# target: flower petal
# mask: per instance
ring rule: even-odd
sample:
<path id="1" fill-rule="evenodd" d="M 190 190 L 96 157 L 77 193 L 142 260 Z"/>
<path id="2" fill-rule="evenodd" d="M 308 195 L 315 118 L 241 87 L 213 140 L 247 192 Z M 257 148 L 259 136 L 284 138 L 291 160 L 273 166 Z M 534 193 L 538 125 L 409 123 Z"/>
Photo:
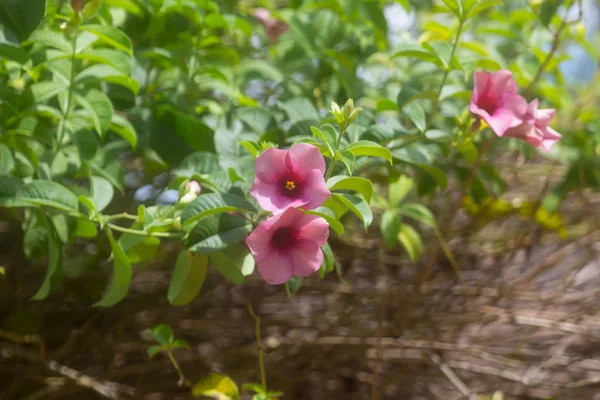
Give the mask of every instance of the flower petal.
<path id="1" fill-rule="evenodd" d="M 486 71 L 476 71 L 474 74 L 474 85 L 473 96 L 471 102 L 472 105 L 477 102 L 479 98 L 485 91 L 487 85 L 492 75 Z"/>
<path id="2" fill-rule="evenodd" d="M 257 261 L 257 268 L 260 274 L 267 283 L 274 285 L 282 284 L 288 281 L 292 277 L 293 271 L 293 260 L 291 256 L 288 252 L 274 251 L 266 258 L 260 261 Z"/>
<path id="3" fill-rule="evenodd" d="M 323 253 L 320 247 L 308 240 L 297 241 L 291 252 L 291 256 L 293 260 L 293 275 L 296 276 L 303 277 L 308 276 L 319 270 L 320 267 L 323 261 Z"/>
<path id="4" fill-rule="evenodd" d="M 266 183 L 276 183 L 280 178 L 282 176 L 288 173 L 288 169 L 286 165 L 286 157 L 288 153 L 288 150 L 282 150 L 273 148 L 269 148 L 257 157 L 254 166 L 257 178 Z"/>
<path id="5" fill-rule="evenodd" d="M 246 239 L 246 244 L 250 250 L 254 258 L 257 262 L 261 261 L 269 257 L 272 252 L 276 251 L 271 245 L 272 236 L 274 234 L 266 229 L 265 222 L 263 222 L 252 231 Z"/>
<path id="6" fill-rule="evenodd" d="M 285 196 L 281 193 L 281 187 L 277 184 L 266 183 L 257 177 L 250 191 L 250 193 L 258 202 L 263 209 L 276 213 L 281 212 L 290 207 L 302 207 L 310 201 L 303 196 L 297 198 Z"/>
<path id="7" fill-rule="evenodd" d="M 540 148 L 545 151 L 550 151 L 553 146 L 560 140 L 561 136 L 558 132 L 553 129 L 549 127 L 548 127 L 545 132 L 544 138 L 541 143 L 539 147 Z"/>
<path id="8" fill-rule="evenodd" d="M 494 95 L 500 96 L 504 94 L 517 94 L 518 90 L 516 82 L 513 77 L 510 71 L 506 70 L 499 70 L 492 74 L 489 81 L 486 90 L 490 91 Z"/>
<path id="9" fill-rule="evenodd" d="M 319 247 L 323 246 L 327 241 L 329 234 L 329 225 L 325 219 L 316 215 L 305 214 L 300 218 L 299 218 L 291 225 L 293 229 L 299 232 L 298 239 L 311 241 Z"/>
<path id="10" fill-rule="evenodd" d="M 312 170 L 319 170 L 323 175 L 325 171 L 325 162 L 323 157 L 319 151 L 318 148 L 312 145 L 304 143 L 299 143 L 292 146 L 289 151 L 286 158 L 286 165 L 291 171 L 299 176 L 303 177 Z"/>
<path id="11" fill-rule="evenodd" d="M 302 218 L 305 214 L 301 211 L 295 208 L 288 208 L 281 213 L 273 216 L 264 221 L 261 225 L 266 229 L 273 233 L 278 229 L 284 227 L 294 226 L 294 225 L 298 219 Z"/>
<path id="12" fill-rule="evenodd" d="M 305 209 L 313 209 L 318 207 L 321 205 L 330 197 L 331 193 L 327 187 L 325 180 L 321 171 L 315 169 L 306 174 L 303 184 L 302 196 L 309 201 L 304 206 Z"/>

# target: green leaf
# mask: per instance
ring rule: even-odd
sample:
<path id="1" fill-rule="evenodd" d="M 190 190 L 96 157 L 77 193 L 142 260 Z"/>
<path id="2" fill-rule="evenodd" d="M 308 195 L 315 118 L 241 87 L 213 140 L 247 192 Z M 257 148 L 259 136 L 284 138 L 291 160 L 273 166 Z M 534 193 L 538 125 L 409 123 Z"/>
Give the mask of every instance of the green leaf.
<path id="1" fill-rule="evenodd" d="M 110 129 L 119 135 L 130 144 L 131 147 L 135 149 L 137 142 L 137 135 L 134 128 L 128 120 L 118 114 L 113 114 L 111 120 Z"/>
<path id="2" fill-rule="evenodd" d="M 96 228 L 95 224 L 87 220 L 81 218 L 77 218 L 76 225 L 73 234 L 75 237 L 86 238 L 93 238 L 97 236 L 98 232 L 97 228 Z"/>
<path id="3" fill-rule="evenodd" d="M 111 49 L 101 48 L 94 48 L 82 53 L 76 55 L 74 58 L 89 61 L 109 65 L 126 75 L 130 75 L 132 71 L 132 67 L 133 61 L 131 57 L 119 51 Z"/>
<path id="4" fill-rule="evenodd" d="M 261 384 L 252 382 L 247 382 L 249 383 L 244 383 L 242 386 L 242 390 L 252 391 L 259 394 L 266 394 L 266 390 Z"/>
<path id="5" fill-rule="evenodd" d="M 174 171 L 177 176 L 184 177 L 197 180 L 203 187 L 207 186 L 212 190 L 216 192 L 220 191 L 225 192 L 231 187 L 231 182 L 228 174 L 221 166 L 219 162 L 219 157 L 217 154 L 205 152 L 196 152 L 185 157 L 178 168 Z"/>
<path id="6" fill-rule="evenodd" d="M 23 49 L 4 43 L 0 43 L 0 57 L 8 59 L 16 62 L 20 64 L 25 64 L 29 58 L 29 55 Z"/>
<path id="7" fill-rule="evenodd" d="M 422 106 L 417 102 L 410 102 L 402 107 L 401 112 L 412 121 L 417 129 L 422 132 L 426 129 L 427 123 L 426 118 L 426 114 Z"/>
<path id="8" fill-rule="evenodd" d="M 484 11 L 489 8 L 502 4 L 501 0 L 481 0 L 471 8 L 467 13 L 466 19 L 469 19 L 474 17 L 478 14 Z"/>
<path id="9" fill-rule="evenodd" d="M 162 345 L 172 344 L 174 341 L 174 337 L 173 332 L 170 326 L 164 324 L 160 324 L 152 328 L 150 332 L 155 340 Z"/>
<path id="10" fill-rule="evenodd" d="M 9 147 L 4 144 L 0 144 L 0 175 L 10 175 L 15 165 L 15 161 L 12 153 Z"/>
<path id="11" fill-rule="evenodd" d="M 195 256 L 187 251 L 181 251 L 176 261 L 175 268 L 170 283 L 167 296 L 170 304 L 177 306 L 185 305 L 189 303 L 196 297 L 204 282 L 208 269 L 208 256 L 204 255 L 199 255 Z"/>
<path id="12" fill-rule="evenodd" d="M 75 95 L 78 102 L 86 111 L 92 120 L 96 131 L 101 138 L 110 126 L 113 115 L 113 107 L 110 100 L 102 91 L 95 89 L 90 89 L 85 97 Z"/>
<path id="13" fill-rule="evenodd" d="M 210 215 L 204 218 L 201 223 L 196 224 L 190 233 L 186 241 L 186 247 L 191 251 L 201 253 L 212 253 L 226 248 L 242 240 L 249 234 L 252 229 L 251 223 L 243 217 L 227 214 Z"/>
<path id="14" fill-rule="evenodd" d="M 23 186 L 23 181 L 18 178 L 10 176 L 4 176 L 0 175 L 0 206 L 10 206 L 11 203 L 14 203 L 14 201 L 19 189 Z"/>
<path id="15" fill-rule="evenodd" d="M 52 181 L 44 180 L 34 180 L 22 186 L 16 194 L 16 198 L 20 205 L 25 206 L 29 205 L 34 206 L 47 206 L 56 208 L 67 212 L 72 211 L 78 212 L 78 201 L 77 196 L 68 189 L 60 184 Z"/>
<path id="16" fill-rule="evenodd" d="M 254 259 L 245 246 L 241 245 L 236 245 L 223 252 L 213 253 L 209 255 L 211 263 L 223 277 L 235 284 L 240 284 L 244 282 L 244 278 L 249 275 L 254 271 L 255 263 Z"/>
<path id="17" fill-rule="evenodd" d="M 401 57 L 409 57 L 432 63 L 442 68 L 444 67 L 439 60 L 438 57 L 426 50 L 421 46 L 417 44 L 413 43 L 403 43 L 396 48 L 400 49 L 392 56 L 392 58 Z"/>
<path id="18" fill-rule="evenodd" d="M 131 42 L 126 34 L 119 30 L 113 27 L 96 24 L 87 25 L 81 26 L 82 30 L 89 32 L 97 36 L 100 40 L 113 47 L 117 49 L 121 50 L 125 52 L 131 56 L 133 56 Z"/>
<path id="19" fill-rule="evenodd" d="M 465 159 L 470 166 L 474 163 L 478 156 L 478 150 L 476 146 L 472 143 L 465 143 L 456 147 L 456 148 L 461 154 Z"/>
<path id="20" fill-rule="evenodd" d="M 364 178 L 358 177 L 338 176 L 334 176 L 327 181 L 327 186 L 330 191 L 341 190 L 347 190 L 354 191 L 358 192 L 362 194 L 367 203 L 370 203 L 372 197 L 373 191 L 373 186 L 370 180 Z"/>
<path id="21" fill-rule="evenodd" d="M 148 347 L 147 351 L 149 358 L 152 358 L 157 354 L 162 351 L 167 349 L 167 346 L 155 345 L 153 345 Z"/>
<path id="22" fill-rule="evenodd" d="M 398 239 L 407 252 L 407 253 L 412 261 L 416 261 L 422 253 L 422 242 L 420 236 L 410 225 L 406 224 L 402 224 L 400 231 L 398 235 Z"/>
<path id="23" fill-rule="evenodd" d="M 337 149 L 335 152 L 335 159 L 338 161 L 342 162 L 346 168 L 349 174 L 352 175 L 355 159 L 354 154 L 353 154 L 349 151 L 345 151 L 341 152 Z"/>
<path id="24" fill-rule="evenodd" d="M 457 2 L 457 0 L 442 0 L 442 1 L 450 11 L 453 14 L 458 18 L 460 19 L 462 14 L 462 11 L 461 2 Z"/>
<path id="25" fill-rule="evenodd" d="M 95 303 L 94 306 L 99 307 L 109 307 L 114 305 L 121 301 L 126 295 L 129 289 L 132 276 L 132 269 L 128 258 L 120 244 L 114 239 L 111 231 L 107 228 L 106 233 L 109 240 L 113 256 L 113 274 L 111 283 L 101 300 Z"/>
<path id="26" fill-rule="evenodd" d="M 63 34 L 49 29 L 41 29 L 32 33 L 28 39 L 26 43 L 30 43 L 39 44 L 48 47 L 54 48 L 59 50 L 65 53 L 65 55 L 71 55 L 73 51 L 73 48 L 70 42 L 65 38 Z"/>
<path id="27" fill-rule="evenodd" d="M 76 84 L 81 82 L 98 80 L 122 86 L 130 90 L 135 96 L 139 91 L 140 87 L 138 82 L 127 76 L 117 69 L 109 65 L 101 64 L 96 64 L 88 67 L 78 73 L 75 79 Z"/>
<path id="28" fill-rule="evenodd" d="M 292 276 L 285 284 L 286 293 L 288 297 L 290 297 L 294 295 L 301 287 L 302 283 L 302 278 L 300 277 Z"/>
<path id="29" fill-rule="evenodd" d="M 427 49 L 436 56 L 442 66 L 442 70 L 448 70 L 452 60 L 450 58 L 452 51 L 452 46 L 447 42 L 434 42 L 428 43 L 423 43 L 423 47 Z"/>
<path id="30" fill-rule="evenodd" d="M 278 106 L 284 110 L 288 116 L 289 121 L 293 123 L 297 123 L 303 121 L 310 121 L 315 122 L 320 120 L 319 115 L 316 109 L 313 104 L 309 99 L 302 97 L 297 97 L 291 99 L 284 103 L 280 102 L 279 101 Z"/>
<path id="31" fill-rule="evenodd" d="M 332 158 L 333 158 L 335 153 L 333 148 L 335 145 L 335 135 L 333 145 L 330 141 L 331 138 L 326 137 L 324 133 L 319 129 L 313 126 L 310 127 L 313 137 L 320 139 L 325 145 L 328 151 L 327 157 Z"/>
<path id="32" fill-rule="evenodd" d="M 188 342 L 183 339 L 175 339 L 172 344 L 171 347 L 172 348 L 183 348 L 190 349 L 190 346 Z"/>
<path id="33" fill-rule="evenodd" d="M 436 219 L 432 212 L 426 207 L 420 204 L 414 203 L 410 203 L 401 206 L 397 211 L 402 215 L 411 218 L 419 222 L 421 222 L 433 228 L 437 227 Z"/>
<path id="34" fill-rule="evenodd" d="M 401 221 L 399 217 L 395 211 L 391 209 L 386 209 L 382 215 L 381 220 L 381 224 L 380 229 L 385 243 L 388 249 L 392 249 L 398 239 L 398 235 L 400 231 Z"/>
<path id="35" fill-rule="evenodd" d="M 392 156 L 390 150 L 374 142 L 370 141 L 363 140 L 350 144 L 343 150 L 351 153 L 355 156 L 370 156 L 382 158 L 386 160 L 392 165 Z"/>
<path id="36" fill-rule="evenodd" d="M 333 193 L 332 196 L 339 202 L 343 204 L 351 211 L 362 221 L 364 225 L 365 231 L 367 231 L 371 223 L 372 223 L 373 217 L 371 210 L 367 202 L 361 197 L 353 195 L 347 194 L 341 194 Z"/>
<path id="37" fill-rule="evenodd" d="M 405 175 L 401 175 L 397 180 L 389 184 L 388 191 L 388 197 L 391 207 L 395 207 L 399 206 L 402 201 L 408 194 L 412 190 L 413 184 L 413 180 Z"/>
<path id="38" fill-rule="evenodd" d="M 564 0 L 544 0 L 540 7 L 540 19 L 544 26 L 548 27 L 552 19 L 564 2 Z"/>
<path id="39" fill-rule="evenodd" d="M 324 243 L 326 244 L 322 247 L 323 255 L 324 255 L 323 262 L 319 270 L 319 275 L 322 280 L 326 273 L 332 272 L 335 266 L 335 259 L 331 248 L 329 243 Z"/>
<path id="40" fill-rule="evenodd" d="M 227 193 L 210 193 L 201 195 L 185 207 L 181 214 L 181 222 L 185 225 L 193 223 L 206 216 L 226 212 L 238 212 L 243 213 L 252 212 L 256 212 L 256 208 L 250 203 L 241 197 Z"/>
<path id="41" fill-rule="evenodd" d="M 3 0 L 0 4 L 0 25 L 5 31 L 8 26 L 19 35 L 21 41 L 27 38 L 39 25 L 45 13 L 46 0 Z"/>
<path id="42" fill-rule="evenodd" d="M 47 234 L 49 255 L 48 258 L 48 267 L 46 275 L 41 286 L 31 299 L 34 300 L 43 300 L 48 296 L 62 275 L 63 259 L 63 244 L 58 240 L 54 226 L 52 222 L 49 218 L 45 217 L 47 222 L 46 223 L 48 230 L 48 236 Z"/>
<path id="43" fill-rule="evenodd" d="M 37 102 L 42 102 L 55 96 L 64 91 L 69 87 L 66 84 L 57 82 L 43 81 L 31 85 L 31 89 L 34 101 Z"/>
<path id="44" fill-rule="evenodd" d="M 313 210 L 309 210 L 305 211 L 306 214 L 310 214 L 318 216 L 325 219 L 328 223 L 331 229 L 336 232 L 337 235 L 340 236 L 344 233 L 344 228 L 343 224 L 338 221 L 333 211 L 325 207 L 321 206 Z"/>
<path id="45" fill-rule="evenodd" d="M 232 379 L 224 375 L 212 373 L 197 382 L 193 387 L 192 392 L 194 397 L 199 397 L 203 396 L 211 398 L 215 400 L 239 400 L 239 391 L 237 386 Z"/>
<path id="46" fill-rule="evenodd" d="M 109 205 L 112 200 L 114 193 L 113 187 L 109 181 L 101 177 L 97 176 L 92 176 L 90 181 L 91 185 L 92 200 L 94 204 L 97 211 L 99 212 L 105 209 Z"/>

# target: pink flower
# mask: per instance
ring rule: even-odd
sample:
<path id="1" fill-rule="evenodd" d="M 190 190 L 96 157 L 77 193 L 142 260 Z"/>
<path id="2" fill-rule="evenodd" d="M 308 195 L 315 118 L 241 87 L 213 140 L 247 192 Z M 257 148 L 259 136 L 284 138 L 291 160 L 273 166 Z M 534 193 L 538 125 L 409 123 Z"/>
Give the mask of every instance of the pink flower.
<path id="1" fill-rule="evenodd" d="M 280 35 L 287 31 L 289 27 L 284 21 L 278 20 L 273 18 L 269 10 L 262 8 L 256 8 L 253 13 L 254 17 L 258 19 L 263 25 L 265 29 L 267 36 L 272 43 L 276 42 Z"/>
<path id="2" fill-rule="evenodd" d="M 491 74 L 482 70 L 474 73 L 474 89 L 470 106 L 470 112 L 478 118 L 482 118 L 498 136 L 503 136 L 508 129 L 518 126 L 523 122 L 522 118 L 527 111 L 527 103 L 525 99 L 518 95 L 516 82 L 509 71 L 505 70 L 501 70 Z"/>
<path id="3" fill-rule="evenodd" d="M 201 192 L 201 187 L 199 183 L 196 181 L 192 180 L 186 183 L 186 191 L 189 192 L 199 195 Z"/>
<path id="4" fill-rule="evenodd" d="M 292 146 L 289 150 L 283 150 L 271 148 L 264 151 L 257 159 L 255 163 L 256 178 L 250 192 L 264 210 L 275 212 L 280 212 L 288 208 L 296 208 L 313 209 L 323 204 L 331 194 L 326 185 L 323 175 L 325 171 L 325 162 L 323 157 L 315 146 L 301 143 Z"/>
<path id="5" fill-rule="evenodd" d="M 321 248 L 327 241 L 329 232 L 326 220 L 318 216 L 306 214 L 297 209 L 289 208 L 284 212 L 269 218 L 262 223 L 247 237 L 246 242 L 257 264 L 258 270 L 267 283 L 275 285 L 285 283 L 293 276 L 305 277 L 319 270 L 323 260 L 323 253 Z"/>
<path id="6" fill-rule="evenodd" d="M 517 138 L 524 140 L 528 143 L 545 151 L 550 151 L 551 147 L 561 138 L 560 134 L 548 126 L 555 113 L 555 109 L 538 109 L 539 101 L 535 98 L 529 105 L 528 110 L 524 118 L 523 123 L 516 127 L 510 129 L 506 131 L 505 136 Z"/>

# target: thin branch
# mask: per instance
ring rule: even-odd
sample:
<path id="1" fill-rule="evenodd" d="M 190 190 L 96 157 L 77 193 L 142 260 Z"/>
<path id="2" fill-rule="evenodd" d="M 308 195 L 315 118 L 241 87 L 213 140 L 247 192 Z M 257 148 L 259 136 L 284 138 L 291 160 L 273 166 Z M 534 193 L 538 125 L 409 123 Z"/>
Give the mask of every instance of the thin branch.
<path id="1" fill-rule="evenodd" d="M 73 381 L 77 384 L 92 390 L 106 398 L 113 400 L 118 400 L 123 399 L 122 394 L 127 394 L 135 397 L 136 392 L 134 388 L 113 382 L 101 381 L 83 374 L 78 371 L 54 361 L 44 361 L 36 354 L 16 346 L 10 346 L 4 345 L 0 352 L 0 356 L 7 358 L 20 358 L 25 359 L 31 362 L 38 362 L 44 364 L 47 369 L 51 371 L 59 374 Z"/>
<path id="2" fill-rule="evenodd" d="M 570 7 L 567 8 L 565 15 L 562 19 L 559 27 L 553 35 L 553 39 L 552 46 L 550 51 L 547 55 L 543 62 L 538 69 L 535 76 L 527 87 L 524 92 L 524 97 L 530 96 L 535 88 L 552 59 L 559 48 L 561 43 L 561 36 L 565 28 L 570 25 L 579 22 L 582 18 L 582 5 L 580 0 L 578 0 L 579 14 L 578 18 L 572 21 L 568 21 L 567 18 L 568 11 Z"/>
<path id="3" fill-rule="evenodd" d="M 438 354 L 434 353 L 429 358 L 439 367 L 442 372 L 450 381 L 463 395 L 465 397 L 470 400 L 478 400 L 478 395 L 471 390 L 454 372 L 449 365 L 444 362 Z"/>
<path id="4" fill-rule="evenodd" d="M 126 233 L 142 236 L 152 236 L 162 238 L 179 238 L 183 235 L 179 233 L 159 232 L 149 232 L 138 230 L 122 227 L 118 225 L 110 223 L 107 223 L 107 226 L 114 230 Z"/>
<path id="5" fill-rule="evenodd" d="M 261 383 L 265 391 L 267 391 L 267 383 L 264 362 L 261 335 L 260 321 L 260 317 L 256 315 L 250 303 L 247 301 L 247 307 L 249 311 L 250 315 L 251 315 L 255 322 L 255 332 L 257 347 L 258 359 L 260 375 L 261 379 Z"/>

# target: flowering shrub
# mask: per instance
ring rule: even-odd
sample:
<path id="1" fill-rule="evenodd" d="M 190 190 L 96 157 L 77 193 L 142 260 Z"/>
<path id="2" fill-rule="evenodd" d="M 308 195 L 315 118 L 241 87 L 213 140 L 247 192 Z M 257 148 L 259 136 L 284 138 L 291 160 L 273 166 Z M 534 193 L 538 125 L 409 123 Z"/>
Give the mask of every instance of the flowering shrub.
<path id="1" fill-rule="evenodd" d="M 44 266 L 46 272 L 31 300 L 40 300 L 65 289 L 64 282 L 79 279 L 88 272 L 69 261 L 76 254 L 81 265 L 109 259 L 112 270 L 106 289 L 89 294 L 97 307 L 113 307 L 128 297 L 135 265 L 148 265 L 162 243 L 173 243 L 179 251 L 166 295 L 170 304 L 181 307 L 196 299 L 210 270 L 237 285 L 256 272 L 270 285 L 285 284 L 290 294 L 299 289 L 301 279 L 317 272 L 321 280 L 334 270 L 342 274 L 329 241 L 345 234 L 357 220 L 367 232 L 374 223 L 384 247 L 400 247 L 407 258 L 416 263 L 423 252 L 422 232 L 433 233 L 448 258 L 455 264 L 450 245 L 455 217 L 462 208 L 479 223 L 517 214 L 546 229 L 566 232 L 560 213 L 561 202 L 571 191 L 600 187 L 597 152 L 599 143 L 596 92 L 582 98 L 586 88 L 567 84 L 562 66 L 572 44 L 593 51 L 581 27 L 581 1 L 442 0 L 438 1 L 298 1 L 274 11 L 252 6 L 253 2 L 173 1 L 35 0 L 0 4 L 0 204 L 3 220 L 16 221 L 22 228 L 24 256 Z M 566 173 L 536 198 L 517 204 L 504 200 L 504 176 L 494 160 L 517 155 L 532 163 L 544 157 L 564 166 Z M 417 36 L 396 31 L 385 14 L 391 10 L 412 19 Z M 447 204 L 440 219 L 429 209 L 435 198 Z M 165 339 L 160 351 L 171 351 L 176 342 Z M 255 393 L 263 399 L 272 398 L 264 386 Z M 81 242 L 98 244 L 79 254 Z"/>

